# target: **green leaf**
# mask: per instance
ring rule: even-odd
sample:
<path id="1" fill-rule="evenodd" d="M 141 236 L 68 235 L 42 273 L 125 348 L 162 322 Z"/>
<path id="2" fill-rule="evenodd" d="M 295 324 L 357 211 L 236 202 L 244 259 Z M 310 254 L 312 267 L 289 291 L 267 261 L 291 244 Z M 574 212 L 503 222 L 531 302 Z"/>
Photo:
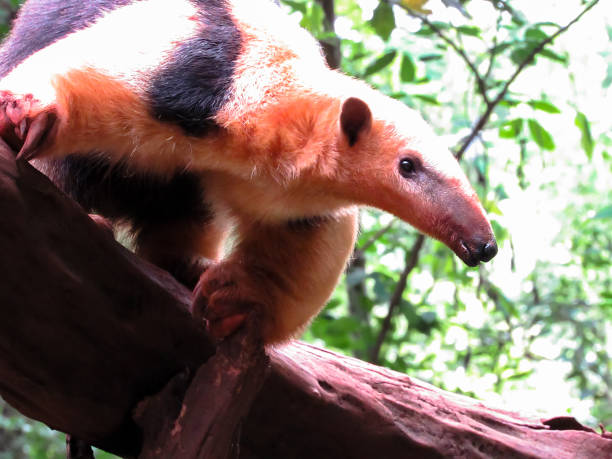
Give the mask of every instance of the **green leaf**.
<path id="1" fill-rule="evenodd" d="M 560 54 L 548 49 L 544 49 L 539 52 L 540 53 L 538 54 L 542 56 L 554 61 L 566 64 L 568 63 L 568 57 L 565 53 L 565 55 Z"/>
<path id="2" fill-rule="evenodd" d="M 590 124 L 588 120 L 585 115 L 581 112 L 577 112 L 574 122 L 581 132 L 581 145 L 587 156 L 590 161 L 592 158 L 594 147 L 594 141 L 590 129 Z"/>
<path id="3" fill-rule="evenodd" d="M 506 379 L 509 380 L 507 381 L 524 379 L 533 374 L 534 370 L 526 370 L 528 371 L 518 372 L 513 374 Z"/>
<path id="4" fill-rule="evenodd" d="M 307 10 L 303 15 L 300 25 L 304 28 L 310 31 L 316 38 L 320 39 L 324 32 L 323 26 L 322 26 L 324 14 L 323 10 L 320 4 L 313 2 Z"/>
<path id="5" fill-rule="evenodd" d="M 519 12 L 515 10 L 514 14 L 512 16 L 512 23 L 518 25 L 518 26 L 522 26 L 524 25 L 526 21 L 523 15 Z"/>
<path id="6" fill-rule="evenodd" d="M 499 201 L 510 198 L 504 187 L 502 184 L 499 184 L 494 190 L 497 197 Z"/>
<path id="7" fill-rule="evenodd" d="M 462 34 L 476 37 L 480 37 L 481 31 L 480 27 L 474 26 L 459 26 L 456 30 Z"/>
<path id="8" fill-rule="evenodd" d="M 304 2 L 295 1 L 289 0 L 282 0 L 284 4 L 286 4 L 290 6 L 294 11 L 298 11 L 302 13 L 302 14 L 306 14 L 307 10 L 307 4 Z"/>
<path id="9" fill-rule="evenodd" d="M 414 81 L 415 77 L 416 71 L 415 65 L 410 55 L 405 52 L 402 57 L 402 61 L 401 65 L 400 74 L 401 81 L 406 82 L 410 82 Z"/>
<path id="10" fill-rule="evenodd" d="M 499 44 L 495 46 L 490 49 L 490 53 L 495 54 L 499 54 L 503 52 L 512 46 L 512 42 L 505 42 Z"/>
<path id="11" fill-rule="evenodd" d="M 548 38 L 548 35 L 541 30 L 537 28 L 531 28 L 527 29 L 525 33 L 525 40 L 528 41 L 533 42 L 540 43 Z"/>
<path id="12" fill-rule="evenodd" d="M 432 95 L 422 94 L 414 94 L 410 97 L 416 98 L 425 102 L 432 105 L 440 105 L 440 101 L 437 101 L 436 97 Z"/>
<path id="13" fill-rule="evenodd" d="M 555 150 L 555 145 L 553 139 L 549 132 L 544 129 L 535 119 L 528 119 L 528 127 L 532 138 L 536 143 L 539 146 L 543 149 L 548 150 Z"/>
<path id="14" fill-rule="evenodd" d="M 435 33 L 431 27 L 424 25 L 418 31 L 414 33 L 414 35 L 419 36 L 430 36 L 435 34 L 433 33 Z"/>
<path id="15" fill-rule="evenodd" d="M 486 212 L 490 214 L 503 215 L 503 214 L 502 210 L 498 207 L 496 203 L 492 201 L 486 203 Z"/>
<path id="16" fill-rule="evenodd" d="M 444 57 L 440 54 L 426 54 L 419 57 L 419 60 L 426 62 L 426 61 L 430 61 L 439 60 L 443 58 Z"/>
<path id="17" fill-rule="evenodd" d="M 377 35 L 379 35 L 386 42 L 389 38 L 391 33 L 394 29 L 396 25 L 395 23 L 395 19 L 392 7 L 389 3 L 384 2 L 380 2 L 375 10 L 372 18 L 369 22 L 374 29 Z"/>
<path id="18" fill-rule="evenodd" d="M 433 29 L 433 28 L 428 25 L 423 25 L 418 31 L 414 33 L 414 35 L 421 36 L 429 36 L 437 34 Z M 433 27 L 437 28 L 439 30 L 446 30 L 450 28 L 450 25 L 447 23 L 439 21 L 432 21 L 431 23 Z"/>
<path id="19" fill-rule="evenodd" d="M 396 50 L 388 51 L 373 62 L 365 69 L 364 76 L 365 77 L 380 71 L 392 63 L 395 58 L 396 54 Z"/>
<path id="20" fill-rule="evenodd" d="M 612 218 L 612 205 L 609 205 L 599 210 L 597 213 L 594 217 L 596 219 L 607 219 Z"/>
<path id="21" fill-rule="evenodd" d="M 499 136 L 502 138 L 515 138 L 521 133 L 523 125 L 523 119 L 518 118 L 506 122 L 501 125 L 499 129 Z"/>
<path id="22" fill-rule="evenodd" d="M 602 87 L 605 89 L 609 87 L 612 83 L 612 61 L 610 64 L 609 62 L 607 69 L 607 73 L 606 77 L 602 83 Z"/>
<path id="23" fill-rule="evenodd" d="M 527 102 L 533 109 L 544 111 L 548 113 L 555 114 L 562 113 L 556 106 L 549 102 L 542 100 L 531 100 Z"/>
<path id="24" fill-rule="evenodd" d="M 512 51 L 510 56 L 512 61 L 517 65 L 521 65 L 525 61 L 532 51 L 534 49 L 530 46 L 519 46 Z M 533 65 L 533 59 L 528 63 Z"/>
<path id="25" fill-rule="evenodd" d="M 473 163 L 476 169 L 480 174 L 483 178 L 487 176 L 488 166 L 488 160 L 486 156 L 484 155 L 479 155 L 474 158 Z"/>
<path id="26" fill-rule="evenodd" d="M 518 100 L 512 99 L 507 97 L 499 103 L 502 106 L 510 107 L 514 107 L 518 106 L 521 102 Z"/>

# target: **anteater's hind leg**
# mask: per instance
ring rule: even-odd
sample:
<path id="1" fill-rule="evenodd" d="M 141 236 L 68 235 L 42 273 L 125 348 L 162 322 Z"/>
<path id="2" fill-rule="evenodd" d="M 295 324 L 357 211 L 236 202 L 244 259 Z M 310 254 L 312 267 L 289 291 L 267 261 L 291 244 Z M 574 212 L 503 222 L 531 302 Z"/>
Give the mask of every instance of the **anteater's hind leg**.
<path id="1" fill-rule="evenodd" d="M 214 219 L 203 221 L 196 219 L 179 220 L 145 225 L 138 230 L 136 238 L 136 253 L 158 266 L 168 271 L 178 280 L 191 289 L 195 287 L 201 275 L 209 266 L 220 258 L 226 233 L 225 228 L 217 223 Z"/>
<path id="2" fill-rule="evenodd" d="M 100 214 L 113 222 L 127 223 L 134 237 L 135 249 L 139 255 L 171 273 L 180 281 L 192 289 L 204 268 L 220 257 L 225 235 L 225 228 L 207 203 L 203 183 L 193 174 L 181 172 L 167 178 L 133 171 L 124 164 L 111 163 L 104 154 L 92 153 L 86 155 L 72 155 L 60 160 L 42 162 L 38 165 L 62 189 L 88 212 Z"/>

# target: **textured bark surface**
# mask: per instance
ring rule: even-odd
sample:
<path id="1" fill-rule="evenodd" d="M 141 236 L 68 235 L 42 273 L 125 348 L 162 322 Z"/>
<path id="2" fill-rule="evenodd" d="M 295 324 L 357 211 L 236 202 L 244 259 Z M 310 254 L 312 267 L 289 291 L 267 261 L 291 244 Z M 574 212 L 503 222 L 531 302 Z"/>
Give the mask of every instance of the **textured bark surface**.
<path id="1" fill-rule="evenodd" d="M 568 418 L 555 418 L 547 421 L 488 407 L 476 400 L 441 390 L 405 375 L 302 343 L 295 343 L 270 353 L 272 365 L 271 374 L 254 404 L 243 430 L 242 445 L 255 453 L 243 457 L 271 458 L 427 458 L 450 457 L 483 458 L 612 458 L 612 438 L 607 438 L 576 422 L 566 422 Z M 559 431 L 549 426 L 557 424 Z"/>
<path id="2" fill-rule="evenodd" d="M 75 204 L 64 196 L 41 174 L 27 164 L 14 162 L 12 151 L 0 147 L 0 321 L 0 392 L 5 400 L 27 416 L 42 420 L 52 428 L 71 433 L 78 439 L 120 452 L 129 452 L 138 446 L 138 430 L 130 418 L 130 410 L 145 396 L 159 391 L 171 377 L 186 367 L 195 369 L 213 353 L 214 349 L 188 312 L 190 294 L 166 273 L 132 255 L 103 231 Z"/>
<path id="3" fill-rule="evenodd" d="M 216 354 L 197 370 L 193 380 L 187 385 L 188 375 L 184 373 L 174 378 L 162 392 L 143 401 L 135 411 L 135 420 L 143 429 L 143 446 L 139 458 L 237 458 L 239 454 L 239 445 L 242 422 L 264 381 L 269 365 L 269 360 L 263 348 L 257 328 L 253 323 L 244 329 L 219 345 Z"/>
<path id="4" fill-rule="evenodd" d="M 477 401 L 444 392 L 400 374 L 297 342 L 263 353 L 254 324 L 215 349 L 188 311 L 191 294 L 169 276 L 125 250 L 28 164 L 16 164 L 11 151 L 0 145 L 0 326 L 0 394 L 21 412 L 73 436 L 67 446 L 72 457 L 87 457 L 89 443 L 117 453 L 144 457 L 255 458 L 315 458 L 482 457 L 597 458 L 612 457 L 612 440 L 564 417 L 542 422 L 486 407 Z"/>

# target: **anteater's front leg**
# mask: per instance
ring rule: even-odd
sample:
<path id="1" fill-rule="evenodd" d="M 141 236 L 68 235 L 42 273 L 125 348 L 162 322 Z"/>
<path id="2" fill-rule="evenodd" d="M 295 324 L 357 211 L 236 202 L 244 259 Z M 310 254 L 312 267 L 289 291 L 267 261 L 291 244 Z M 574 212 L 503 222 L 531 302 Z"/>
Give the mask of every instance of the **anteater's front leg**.
<path id="1" fill-rule="evenodd" d="M 217 338 L 223 338 L 240 326 L 249 312 L 254 309 L 258 309 L 263 321 L 262 335 L 266 343 L 281 342 L 299 334 L 324 305 L 329 298 L 345 266 L 354 244 L 356 233 L 356 210 L 351 207 L 333 216 L 311 218 L 302 220 L 272 224 L 242 220 L 239 229 L 242 239 L 231 255 L 224 261 L 208 269 L 202 276 L 195 292 L 194 315 L 207 321 L 210 333 Z"/>

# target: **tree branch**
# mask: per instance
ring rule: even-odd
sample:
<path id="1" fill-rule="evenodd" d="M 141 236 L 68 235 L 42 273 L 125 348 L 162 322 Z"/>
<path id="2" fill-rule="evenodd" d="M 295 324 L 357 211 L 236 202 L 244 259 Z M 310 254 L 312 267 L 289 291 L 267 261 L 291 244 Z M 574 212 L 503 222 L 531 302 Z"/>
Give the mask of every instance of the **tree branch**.
<path id="1" fill-rule="evenodd" d="M 13 22 L 16 18 L 18 13 L 19 7 L 15 7 L 10 0 L 0 0 L 0 9 L 6 11 L 6 17 L 4 22 L 6 26 L 10 27 Z"/>
<path id="2" fill-rule="evenodd" d="M 318 4 L 322 7 L 324 14 L 323 26 L 325 31 L 332 36 L 319 41 L 322 47 L 328 64 L 330 68 L 335 69 L 340 68 L 341 60 L 340 40 L 338 38 L 335 34 L 335 9 L 334 0 L 316 0 Z"/>
<path id="3" fill-rule="evenodd" d="M 510 14 L 514 19 L 518 21 L 522 20 L 522 19 L 511 6 L 508 5 L 507 1 L 503 0 L 485 0 L 488 2 L 492 4 L 494 8 L 500 11 L 504 11 Z"/>
<path id="4" fill-rule="evenodd" d="M 397 309 L 401 303 L 402 296 L 407 284 L 407 279 L 412 270 L 416 267 L 419 258 L 420 252 L 423 246 L 425 237 L 423 234 L 419 234 L 416 239 L 411 251 L 407 253 L 405 266 L 397 283 L 389 303 L 387 314 L 383 322 L 375 343 L 370 355 L 370 362 L 375 363 L 379 363 L 380 351 L 390 329 L 392 319 Z"/>
<path id="5" fill-rule="evenodd" d="M 497 54 L 498 46 L 498 38 L 497 33 L 493 38 L 493 46 L 488 50 L 489 58 L 489 62 L 483 80 L 486 82 L 489 78 L 493 69 L 493 68 Z M 496 23 L 497 30 L 499 30 L 501 24 L 502 16 L 503 14 L 499 13 Z"/>
<path id="6" fill-rule="evenodd" d="M 368 248 L 372 246 L 377 240 L 389 231 L 393 227 L 396 222 L 395 217 L 391 221 L 381 228 L 375 233 L 364 243 L 359 247 L 355 249 L 355 256 L 362 256 Z"/>
<path id="7" fill-rule="evenodd" d="M 543 50 L 545 46 L 551 43 L 560 35 L 569 29 L 573 25 L 581 19 L 584 14 L 585 14 L 599 2 L 599 0 L 594 0 L 577 16 L 565 26 L 560 28 L 556 32 L 539 43 L 519 65 L 495 98 L 491 102 L 487 104 L 487 108 L 483 114 L 479 119 L 469 135 L 456 153 L 457 159 L 461 159 L 472 142 L 484 127 L 488 121 L 494 109 L 503 99 L 507 93 L 511 85 L 532 60 Z"/>
<path id="8" fill-rule="evenodd" d="M 446 43 L 462 58 L 473 74 L 476 80 L 479 92 L 488 106 L 490 104 L 487 92 L 487 86 L 485 81 L 480 74 L 474 63 L 469 58 L 465 50 L 454 42 L 449 38 L 425 16 L 417 13 L 410 9 L 402 5 L 402 6 L 408 14 L 419 19 L 433 30 L 436 35 L 437 35 Z"/>

